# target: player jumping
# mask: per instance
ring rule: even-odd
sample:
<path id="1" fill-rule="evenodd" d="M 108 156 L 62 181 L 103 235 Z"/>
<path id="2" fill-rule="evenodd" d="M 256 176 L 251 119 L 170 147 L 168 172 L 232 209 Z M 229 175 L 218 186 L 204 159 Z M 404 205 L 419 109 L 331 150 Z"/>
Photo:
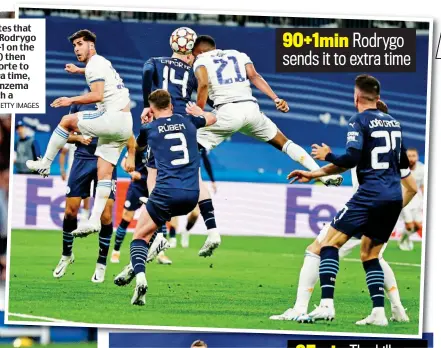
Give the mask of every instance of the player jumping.
<path id="1" fill-rule="evenodd" d="M 339 269 L 339 250 L 351 237 L 362 233 L 362 238 L 360 255 L 366 274 L 366 279 L 373 306 L 371 314 L 366 318 L 357 322 L 356 325 L 375 325 L 384 326 L 388 325 L 384 307 L 384 272 L 378 259 L 383 246 L 389 239 L 403 206 L 400 168 L 405 170 L 409 165 L 402 142 L 401 124 L 389 115 L 383 113 L 376 108 L 380 95 L 380 82 L 372 76 L 360 75 L 355 79 L 354 103 L 358 113 L 349 120 L 346 147 L 346 153 L 341 156 L 334 155 L 328 146 L 312 145 L 315 158 L 332 162 L 316 171 L 309 172 L 297 170 L 290 173 L 288 177 L 300 182 L 307 182 L 330 174 L 341 173 L 350 168 L 356 167 L 359 188 L 345 206 L 334 218 L 327 234 L 321 243 L 319 273 L 322 295 L 319 307 L 308 315 L 308 320 L 331 320 L 335 318 L 334 299 L 335 280 Z"/>
<path id="2" fill-rule="evenodd" d="M 138 221 L 130 248 L 131 260 L 136 278 L 136 287 L 131 303 L 135 305 L 144 305 L 147 288 L 147 282 L 145 272 L 145 265 L 148 254 L 148 243 L 157 227 L 163 225 L 174 216 L 184 215 L 190 212 L 197 205 L 199 197 L 199 174 L 200 160 L 196 136 L 197 128 L 208 126 L 216 122 L 216 118 L 210 113 L 203 113 L 196 117 L 185 116 L 174 114 L 170 94 L 164 90 L 157 90 L 148 97 L 151 115 L 155 119 L 143 129 L 137 139 L 137 148 L 142 151 L 148 144 L 154 155 L 157 168 L 156 184 L 150 195 Z M 193 110 L 189 105 L 188 112 Z"/>
<path id="3" fill-rule="evenodd" d="M 130 103 L 129 92 L 119 75 L 108 60 L 97 54 L 95 45 L 97 36 L 89 30 L 80 30 L 69 37 L 78 60 L 86 64 L 86 68 L 79 68 L 71 64 L 66 65 L 67 72 L 84 74 L 91 91 L 80 96 L 70 97 L 60 97 L 52 102 L 51 107 L 65 107 L 74 104 L 87 104 L 96 103 L 98 111 L 84 111 L 64 116 L 51 137 L 44 157 L 36 161 L 26 161 L 27 167 L 45 177 L 50 174 L 50 167 L 56 155 L 66 144 L 70 132 L 78 132 L 87 137 L 98 137 L 98 142 L 95 154 L 98 158 L 98 179 L 95 200 L 90 219 L 83 225 L 71 233 L 76 237 L 83 237 L 100 231 L 101 227 L 100 219 L 111 191 L 112 185 L 111 181 L 113 171 L 122 150 L 129 140 L 134 139 L 132 129 L 133 123 L 130 111 Z M 134 162 L 128 165 L 130 171 L 134 170 Z"/>
<path id="4" fill-rule="evenodd" d="M 288 103 L 276 95 L 269 85 L 256 70 L 250 58 L 244 53 L 234 50 L 224 50 L 216 49 L 216 42 L 211 36 L 202 35 L 197 38 L 193 48 L 193 54 L 196 58 L 193 67 L 198 82 L 197 99 L 197 104 L 203 111 L 208 98 L 214 102 L 214 112 L 218 120 L 213 126 L 198 130 L 198 143 L 206 149 L 211 150 L 235 133 L 239 132 L 270 144 L 288 155 L 292 159 L 310 170 L 320 169 L 318 165 L 304 149 L 287 138 L 268 117 L 260 111 L 256 98 L 253 97 L 250 82 L 274 101 L 276 109 L 285 113 L 289 111 Z M 339 186 L 342 181 L 341 175 L 331 175 L 320 179 L 324 184 Z M 218 236 L 209 234 L 206 243 L 207 248 L 216 243 Z"/>

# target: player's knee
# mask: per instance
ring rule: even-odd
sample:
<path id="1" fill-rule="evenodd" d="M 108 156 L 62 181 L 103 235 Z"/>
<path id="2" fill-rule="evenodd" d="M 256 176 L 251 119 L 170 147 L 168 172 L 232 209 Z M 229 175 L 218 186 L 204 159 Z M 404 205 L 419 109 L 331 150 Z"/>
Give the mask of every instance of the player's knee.
<path id="1" fill-rule="evenodd" d="M 321 249 L 320 244 L 316 241 L 313 242 L 313 243 L 309 245 L 306 249 L 306 251 L 312 253 L 316 255 L 320 255 L 320 251 Z"/>
<path id="2" fill-rule="evenodd" d="M 122 217 L 125 221 L 131 222 L 134 215 L 134 213 L 135 212 L 124 209 Z"/>
<path id="3" fill-rule="evenodd" d="M 66 129 L 71 128 L 72 124 L 72 115 L 66 115 L 64 116 L 63 116 L 60 122 L 60 124 L 62 127 Z"/>
<path id="4" fill-rule="evenodd" d="M 76 219 L 78 214 L 78 207 L 71 206 L 67 205 L 65 209 L 65 219 L 70 220 Z"/>
<path id="5" fill-rule="evenodd" d="M 379 257 L 379 255 L 375 253 L 371 250 L 361 249 L 360 252 L 360 260 L 363 262 L 370 261 L 368 260 L 374 259 Z"/>

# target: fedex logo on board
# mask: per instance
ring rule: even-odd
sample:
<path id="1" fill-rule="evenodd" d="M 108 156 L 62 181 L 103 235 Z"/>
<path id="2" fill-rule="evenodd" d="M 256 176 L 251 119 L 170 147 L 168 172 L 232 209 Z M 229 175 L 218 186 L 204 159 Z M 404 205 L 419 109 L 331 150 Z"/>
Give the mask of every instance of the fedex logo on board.
<path id="1" fill-rule="evenodd" d="M 328 202 L 327 197 L 323 196 L 319 197 L 319 192 L 315 195 L 313 195 L 313 187 L 304 187 L 295 186 L 287 188 L 285 224 L 285 234 L 297 234 L 303 226 L 303 228 L 312 230 L 315 234 L 319 234 L 320 231 L 324 224 L 332 220 L 332 219 L 340 208 L 338 202 L 333 205 L 323 202 Z"/>

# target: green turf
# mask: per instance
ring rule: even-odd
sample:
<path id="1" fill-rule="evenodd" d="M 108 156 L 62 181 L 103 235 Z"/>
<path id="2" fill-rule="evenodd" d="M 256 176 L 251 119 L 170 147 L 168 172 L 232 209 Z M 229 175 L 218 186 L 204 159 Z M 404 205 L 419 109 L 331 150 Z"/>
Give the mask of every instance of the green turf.
<path id="1" fill-rule="evenodd" d="M 121 288 L 113 285 L 113 279 L 128 259 L 128 241 L 122 246 L 122 264 L 108 264 L 107 280 L 102 284 L 93 284 L 90 280 L 94 270 L 97 252 L 97 236 L 90 236 L 85 239 L 75 240 L 74 251 L 76 260 L 62 279 L 57 280 L 52 277 L 52 272 L 60 257 L 61 232 L 12 230 L 11 272 L 9 309 L 10 313 L 21 313 L 87 323 L 227 328 L 341 332 L 381 333 L 396 334 L 418 334 L 420 279 L 420 267 L 393 265 L 399 283 L 402 300 L 411 319 L 411 323 L 391 323 L 387 328 L 369 327 L 359 327 L 353 324 L 371 311 L 371 303 L 365 282 L 365 275 L 360 262 L 341 261 L 336 290 L 336 320 L 331 323 L 301 324 L 294 322 L 269 321 L 268 316 L 282 312 L 292 305 L 295 295 L 299 271 L 302 264 L 305 247 L 310 243 L 311 239 L 253 237 L 224 237 L 221 246 L 212 258 L 199 258 L 196 253 L 206 237 L 192 236 L 190 249 L 177 248 L 167 251 L 174 264 L 170 266 L 151 264 L 147 267 L 149 289 L 146 307 L 135 307 L 130 304 L 134 284 Z M 421 264 L 421 244 L 416 242 L 414 252 L 401 252 L 393 241 L 386 252 L 386 260 L 416 264 Z M 319 302 L 320 292 L 317 286 L 309 309 Z M 349 258 L 358 258 L 358 252 L 354 252 Z M 10 315 L 9 320 L 24 320 Z M 391 310 L 386 305 L 388 317 Z"/>

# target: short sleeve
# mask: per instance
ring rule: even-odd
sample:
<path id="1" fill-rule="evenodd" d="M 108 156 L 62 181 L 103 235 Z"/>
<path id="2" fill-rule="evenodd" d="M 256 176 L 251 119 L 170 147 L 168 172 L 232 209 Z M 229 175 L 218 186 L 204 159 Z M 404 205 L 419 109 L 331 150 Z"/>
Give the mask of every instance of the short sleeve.
<path id="1" fill-rule="evenodd" d="M 97 57 L 89 62 L 89 63 L 86 67 L 86 79 L 90 85 L 91 84 L 95 82 L 104 81 L 105 81 L 105 69 L 104 62 L 100 59 Z"/>
<path id="2" fill-rule="evenodd" d="M 358 150 L 362 150 L 364 138 L 363 137 L 363 129 L 360 118 L 357 114 L 350 119 L 348 123 L 347 132 L 347 136 L 346 149 L 353 148 Z"/>
<path id="3" fill-rule="evenodd" d="M 240 52 L 240 56 L 242 61 L 244 65 L 250 64 L 254 64 L 253 63 L 250 57 L 246 54 L 242 52 L 241 54 Z"/>
<path id="4" fill-rule="evenodd" d="M 400 169 L 401 179 L 403 179 L 407 177 L 411 174 L 411 172 L 409 168 L 405 169 Z"/>
<path id="5" fill-rule="evenodd" d="M 198 129 L 206 126 L 206 121 L 205 117 L 201 116 L 186 116 L 189 118 L 190 122 L 192 122 L 194 126 Z"/>
<path id="6" fill-rule="evenodd" d="M 202 66 L 206 66 L 207 64 L 207 58 L 205 57 L 201 57 L 196 59 L 193 65 L 193 71 L 196 72 L 198 68 Z"/>

